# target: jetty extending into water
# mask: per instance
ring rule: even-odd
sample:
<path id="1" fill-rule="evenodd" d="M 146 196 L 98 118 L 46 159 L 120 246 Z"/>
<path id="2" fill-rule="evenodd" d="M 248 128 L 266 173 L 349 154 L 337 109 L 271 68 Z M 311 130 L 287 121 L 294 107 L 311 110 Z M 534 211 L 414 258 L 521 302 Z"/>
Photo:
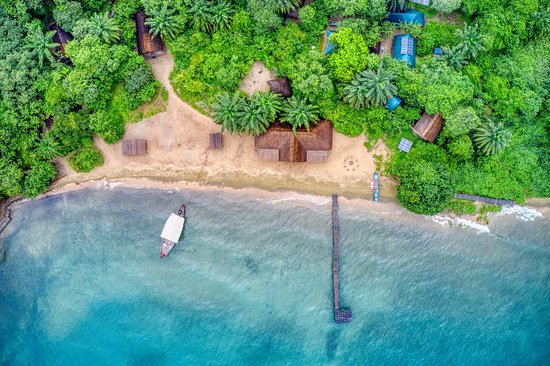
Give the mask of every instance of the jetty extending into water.
<path id="1" fill-rule="evenodd" d="M 334 306 L 334 319 L 336 323 L 348 323 L 352 321 L 352 313 L 351 309 L 346 309 L 340 308 L 339 293 L 339 233 L 338 210 L 338 205 L 337 196 L 335 193 L 332 197 L 332 220 L 333 242 L 333 284 Z"/>
<path id="2" fill-rule="evenodd" d="M 508 205 L 512 206 L 516 204 L 514 201 L 502 199 L 498 199 L 492 198 L 473 195 L 463 194 L 455 194 L 455 198 L 460 199 L 466 200 L 486 203 L 496 205 Z"/>

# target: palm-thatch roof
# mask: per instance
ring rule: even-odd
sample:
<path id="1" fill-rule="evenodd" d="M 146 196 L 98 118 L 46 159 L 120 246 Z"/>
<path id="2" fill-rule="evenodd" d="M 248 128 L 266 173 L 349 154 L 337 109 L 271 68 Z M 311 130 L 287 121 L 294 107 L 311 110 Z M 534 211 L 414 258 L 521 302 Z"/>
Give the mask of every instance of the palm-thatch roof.
<path id="1" fill-rule="evenodd" d="M 311 127 L 309 132 L 305 129 L 300 129 L 294 134 L 290 125 L 278 123 L 272 124 L 264 134 L 255 137 L 255 145 L 258 155 L 261 160 L 272 161 L 295 162 L 306 162 L 317 163 L 327 161 L 329 152 L 332 148 L 332 124 L 330 121 L 320 120 L 317 125 Z"/>
<path id="2" fill-rule="evenodd" d="M 420 119 L 414 124 L 412 128 L 414 133 L 426 141 L 433 143 L 437 137 L 442 128 L 443 128 L 444 122 L 440 114 L 431 115 L 424 112 Z"/>
<path id="3" fill-rule="evenodd" d="M 65 51 L 65 47 L 69 42 L 71 40 L 74 38 L 71 34 L 65 31 L 60 27 L 58 25 L 56 22 L 52 22 L 47 28 L 51 31 L 55 31 L 53 38 L 54 42 L 59 44 L 59 50 L 62 56 L 66 57 Z"/>
<path id="4" fill-rule="evenodd" d="M 147 140 L 143 139 L 132 139 L 130 140 L 123 140 L 122 143 L 122 151 L 123 155 L 143 155 L 147 154 Z"/>
<path id="5" fill-rule="evenodd" d="M 274 79 L 267 81 L 268 84 L 270 88 L 270 91 L 276 94 L 279 94 L 284 97 L 291 97 L 292 95 L 292 90 L 291 88 L 289 79 L 285 77 L 279 77 L 281 78 Z"/>
<path id="6" fill-rule="evenodd" d="M 166 49 L 164 43 L 159 36 L 153 37 L 150 33 L 150 26 L 146 25 L 145 22 L 148 16 L 143 12 L 139 12 L 135 14 L 135 18 L 137 34 L 137 42 L 138 54 L 142 55 L 146 57 L 151 57 L 153 58 L 166 52 Z"/>

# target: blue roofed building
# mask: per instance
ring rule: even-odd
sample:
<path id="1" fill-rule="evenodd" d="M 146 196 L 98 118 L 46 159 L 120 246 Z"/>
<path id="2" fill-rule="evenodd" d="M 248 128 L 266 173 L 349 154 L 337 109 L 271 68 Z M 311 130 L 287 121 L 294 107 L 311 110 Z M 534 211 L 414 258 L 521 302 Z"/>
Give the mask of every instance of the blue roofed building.
<path id="1" fill-rule="evenodd" d="M 399 97 L 395 96 L 394 96 L 387 102 L 386 106 L 385 106 L 388 111 L 392 111 L 396 109 L 401 103 L 402 101 Z"/>
<path id="2" fill-rule="evenodd" d="M 332 34 L 336 32 L 336 30 L 334 29 L 328 28 L 325 35 L 324 54 L 327 55 L 333 52 L 335 48 L 335 46 L 329 39 Z"/>
<path id="3" fill-rule="evenodd" d="M 393 50 L 392 54 L 393 58 L 401 61 L 405 61 L 409 67 L 415 67 L 416 61 L 416 39 L 410 34 L 404 34 L 395 36 L 393 42 Z"/>
<path id="4" fill-rule="evenodd" d="M 394 23 L 409 23 L 418 24 L 423 27 L 425 23 L 424 13 L 413 9 L 410 9 L 405 12 L 401 13 L 389 13 L 387 20 Z"/>

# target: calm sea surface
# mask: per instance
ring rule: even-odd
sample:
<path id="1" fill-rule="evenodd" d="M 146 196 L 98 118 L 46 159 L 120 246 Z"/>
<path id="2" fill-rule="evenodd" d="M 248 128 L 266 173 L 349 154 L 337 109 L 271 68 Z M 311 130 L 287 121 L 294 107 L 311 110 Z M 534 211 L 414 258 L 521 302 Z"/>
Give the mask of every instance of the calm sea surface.
<path id="1" fill-rule="evenodd" d="M 353 309 L 353 323 L 338 326 L 332 321 L 330 198 L 286 199 L 286 193 L 263 199 L 240 193 L 117 189 L 109 190 L 90 190 L 55 196 L 16 207 L 11 223 L 0 237 L 0 365 L 550 365 L 550 222 L 541 218 L 526 223 L 510 215 L 493 219 L 489 233 L 480 233 L 470 228 L 443 226 L 422 217 L 375 212 L 340 202 L 341 244 L 341 303 Z M 184 239 L 166 260 L 159 260 L 159 234 L 166 218 L 184 201 L 189 207 Z"/>

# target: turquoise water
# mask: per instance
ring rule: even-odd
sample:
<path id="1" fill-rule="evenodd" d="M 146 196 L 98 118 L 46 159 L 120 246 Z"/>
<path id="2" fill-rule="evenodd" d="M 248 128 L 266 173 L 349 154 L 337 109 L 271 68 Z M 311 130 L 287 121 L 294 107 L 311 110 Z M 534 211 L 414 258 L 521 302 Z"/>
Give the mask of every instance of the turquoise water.
<path id="1" fill-rule="evenodd" d="M 72 192 L 15 207 L 12 221 L 0 238 L 0 365 L 546 365 L 550 364 L 550 222 L 540 219 L 526 223 L 508 215 L 492 221 L 490 233 L 480 233 L 468 228 L 442 226 L 424 218 L 370 211 L 341 202 L 341 303 L 354 309 L 353 323 L 337 326 L 332 319 L 330 204 L 328 198 L 286 199 L 286 194 L 260 199 L 241 193 L 116 189 Z M 168 214 L 184 202 L 188 205 L 188 219 L 183 243 L 178 244 L 168 259 L 161 261 L 158 254 L 158 235 Z"/>

